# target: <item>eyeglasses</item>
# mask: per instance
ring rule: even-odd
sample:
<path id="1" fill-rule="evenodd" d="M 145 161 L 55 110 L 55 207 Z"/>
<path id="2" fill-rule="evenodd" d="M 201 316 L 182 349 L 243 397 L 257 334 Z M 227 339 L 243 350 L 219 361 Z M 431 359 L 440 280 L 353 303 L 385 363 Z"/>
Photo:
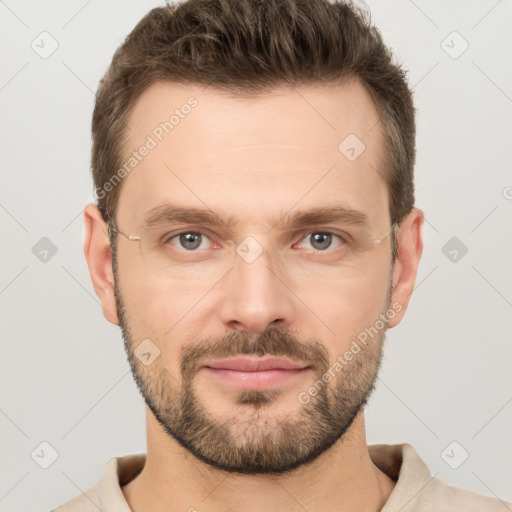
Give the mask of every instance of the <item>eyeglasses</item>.
<path id="1" fill-rule="evenodd" d="M 125 234 L 111 220 L 108 224 L 108 233 L 111 240 L 117 233 L 130 242 L 137 242 L 141 258 L 147 269 L 156 275 L 170 275 L 174 269 L 183 278 L 191 277 L 195 280 L 217 276 L 228 271 L 235 264 L 237 256 L 242 258 L 246 263 L 252 263 L 264 252 L 264 248 L 256 238 L 250 235 L 236 244 L 228 234 L 221 235 L 203 227 L 195 226 L 177 228 L 176 224 L 164 225 L 144 231 L 139 235 Z M 282 235 L 282 246 L 276 247 L 279 263 L 283 262 L 284 268 L 292 272 L 306 272 L 308 267 L 312 273 L 323 272 L 321 268 L 322 264 L 331 268 L 360 265 L 364 254 L 385 242 L 390 234 L 394 242 L 394 235 L 401 227 L 396 223 L 391 226 L 390 230 L 380 237 L 373 236 L 364 229 L 351 227 L 335 228 L 300 228 L 300 239 L 296 233 L 289 232 Z M 290 242 L 295 242 L 294 247 L 300 244 L 307 245 L 287 258 L 290 253 L 285 253 Z M 206 248 L 202 246 L 205 239 L 210 242 Z M 319 243 L 320 249 L 312 247 L 312 243 Z"/>

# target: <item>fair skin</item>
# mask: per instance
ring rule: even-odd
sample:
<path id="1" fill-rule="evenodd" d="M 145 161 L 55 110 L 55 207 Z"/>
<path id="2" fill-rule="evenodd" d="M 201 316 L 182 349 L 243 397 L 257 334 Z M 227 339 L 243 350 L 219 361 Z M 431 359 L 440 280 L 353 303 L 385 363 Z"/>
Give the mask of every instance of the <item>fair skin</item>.
<path id="1" fill-rule="evenodd" d="M 257 98 L 232 98 L 212 88 L 190 85 L 154 84 L 140 96 L 129 119 L 131 152 L 140 147 L 155 128 L 192 95 L 199 101 L 197 107 L 157 144 L 124 180 L 117 208 L 117 226 L 123 233 L 140 235 L 142 215 L 153 207 L 172 201 L 186 207 L 206 208 L 237 222 L 230 230 L 217 230 L 204 244 L 217 244 L 202 261 L 183 259 L 163 275 L 140 250 L 138 243 L 118 238 L 118 283 L 130 322 L 131 333 L 137 342 L 149 338 L 160 348 L 160 356 L 146 371 L 164 370 L 180 384 L 180 351 L 193 340 L 240 330 L 258 334 L 272 324 L 299 332 L 303 341 L 312 336 L 320 341 L 332 361 L 345 352 L 359 332 L 379 317 L 389 284 L 392 288 L 391 302 L 402 305 L 387 325 L 389 329 L 401 322 L 412 294 L 422 251 L 423 212 L 415 207 L 402 222 L 398 235 L 399 255 L 392 269 L 390 238 L 355 256 L 323 256 L 323 260 L 291 255 L 312 248 L 309 240 L 291 235 L 271 223 L 288 212 L 342 204 L 367 215 L 375 239 L 389 232 L 390 224 L 387 187 L 377 170 L 382 167 L 382 134 L 375 106 L 362 86 L 354 81 L 333 87 L 303 86 L 296 90 L 281 89 Z M 396 484 L 372 463 L 367 448 L 363 408 L 340 440 L 311 461 L 283 474 L 244 474 L 217 469 L 194 456 L 166 432 L 151 410 L 147 408 L 147 462 L 141 474 L 121 490 L 132 510 L 189 510 L 216 512 L 228 510 L 265 511 L 379 511 Z M 105 224 L 95 204 L 86 206 L 84 251 L 93 283 L 107 321 L 120 325 L 113 287 L 114 277 Z M 231 426 L 234 434 L 243 432 L 254 412 L 252 403 L 236 408 L 237 388 L 199 372 L 193 383 L 200 404 L 214 420 Z M 303 407 L 297 395 L 314 383 L 315 376 L 307 372 L 281 385 L 279 397 L 259 411 L 258 424 L 294 418 Z M 215 250 L 227 251 L 229 239 L 238 244 L 251 235 L 266 250 L 250 265 L 238 257 L 229 273 L 213 271 Z M 337 149 L 341 141 L 349 134 L 357 134 L 367 148 L 355 161 L 350 161 Z M 335 229 L 337 224 L 318 227 Z"/>

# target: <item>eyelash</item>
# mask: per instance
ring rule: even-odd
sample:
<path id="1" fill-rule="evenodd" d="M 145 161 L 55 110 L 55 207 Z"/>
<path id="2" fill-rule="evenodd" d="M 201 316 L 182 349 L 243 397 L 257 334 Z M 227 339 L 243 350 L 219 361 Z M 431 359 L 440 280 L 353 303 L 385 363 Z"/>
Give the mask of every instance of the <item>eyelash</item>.
<path id="1" fill-rule="evenodd" d="M 330 235 L 337 238 L 343 242 L 341 245 L 333 249 L 329 248 L 324 250 L 309 249 L 309 252 L 319 253 L 320 254 L 334 251 L 340 248 L 349 243 L 348 235 L 344 236 L 327 230 L 317 230 L 313 231 L 309 231 L 301 233 L 306 235 L 300 239 L 300 243 L 309 236 L 313 234 L 317 234 Z M 164 244 L 168 243 L 172 240 L 184 234 L 192 234 L 199 235 L 203 237 L 210 238 L 205 232 L 199 231 L 186 230 L 177 233 L 170 236 L 164 237 Z M 188 250 L 184 248 L 180 248 L 187 252 L 192 253 L 197 252 L 201 249 Z"/>

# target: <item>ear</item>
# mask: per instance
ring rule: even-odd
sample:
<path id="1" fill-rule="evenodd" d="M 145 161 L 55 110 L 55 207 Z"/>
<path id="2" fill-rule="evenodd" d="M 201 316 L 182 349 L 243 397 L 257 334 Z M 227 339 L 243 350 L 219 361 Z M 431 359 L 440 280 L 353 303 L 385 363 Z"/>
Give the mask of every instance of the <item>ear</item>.
<path id="1" fill-rule="evenodd" d="M 108 227 L 99 210 L 95 204 L 89 203 L 84 210 L 84 224 L 85 232 L 83 249 L 94 288 L 97 295 L 101 302 L 103 314 L 107 320 L 115 325 L 119 325 L 114 293 L 114 280 L 108 234 Z"/>
<path id="2" fill-rule="evenodd" d="M 394 265 L 392 281 L 393 289 L 392 293 L 391 304 L 399 303 L 402 307 L 393 318 L 388 321 L 388 328 L 392 328 L 399 324 L 405 314 L 411 296 L 413 291 L 420 259 L 423 251 L 422 229 L 424 220 L 424 215 L 423 211 L 417 208 L 413 208 L 411 212 L 405 217 L 400 226 L 400 229 L 397 234 L 398 250 L 398 254 Z"/>

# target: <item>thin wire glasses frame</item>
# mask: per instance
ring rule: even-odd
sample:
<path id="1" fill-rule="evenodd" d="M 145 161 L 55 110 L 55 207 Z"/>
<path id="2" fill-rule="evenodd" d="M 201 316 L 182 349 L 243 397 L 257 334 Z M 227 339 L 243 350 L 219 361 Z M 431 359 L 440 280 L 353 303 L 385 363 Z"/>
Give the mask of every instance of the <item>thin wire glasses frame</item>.
<path id="1" fill-rule="evenodd" d="M 108 232 L 110 239 L 114 233 L 120 234 L 129 241 L 140 241 L 141 237 L 137 235 L 132 235 L 126 234 L 118 229 L 113 221 L 108 222 Z M 391 225 L 391 230 L 379 238 L 373 238 L 371 241 L 375 244 L 380 244 L 384 242 L 388 236 L 395 236 L 396 232 L 400 230 L 400 226 L 397 222 Z M 327 229 L 325 230 L 319 229 L 318 232 L 328 231 Z M 190 232 L 194 232 L 194 229 L 190 229 Z"/>

